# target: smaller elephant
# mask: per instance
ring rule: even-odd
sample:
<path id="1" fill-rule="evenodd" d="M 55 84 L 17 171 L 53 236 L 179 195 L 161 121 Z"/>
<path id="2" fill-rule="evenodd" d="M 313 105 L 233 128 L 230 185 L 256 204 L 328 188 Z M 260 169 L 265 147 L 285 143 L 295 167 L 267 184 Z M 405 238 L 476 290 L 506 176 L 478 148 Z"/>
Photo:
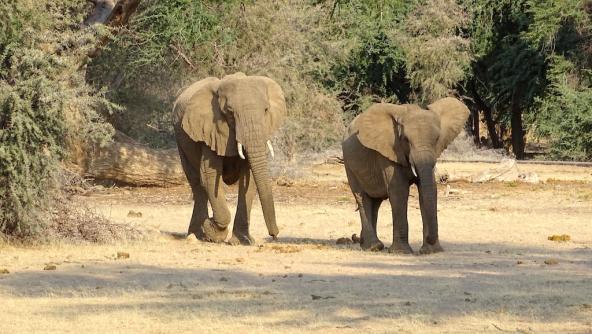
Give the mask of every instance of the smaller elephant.
<path id="1" fill-rule="evenodd" d="M 248 76 L 239 72 L 220 79 L 213 77 L 206 78 L 193 84 L 183 91 L 177 99 L 174 106 L 174 128 L 182 165 L 193 192 L 194 206 L 188 232 L 205 241 L 221 242 L 226 239 L 231 218 L 230 212 L 227 205 L 223 183 L 230 185 L 238 182 L 238 201 L 230 243 L 247 245 L 255 243 L 249 231 L 251 207 L 256 188 L 261 204 L 264 218 L 270 235 L 275 238 L 279 232 L 276 220 L 267 155 L 268 150 L 272 157 L 274 153 L 269 139 L 279 127 L 286 113 L 285 99 L 281 88 L 274 80 L 263 76 Z M 213 216 L 209 217 L 208 202 L 212 208 Z"/>
<path id="2" fill-rule="evenodd" d="M 396 253 L 413 253 L 408 241 L 408 222 L 407 213 L 409 189 L 412 184 L 417 184 L 423 225 L 423 244 L 419 252 L 423 254 L 443 251 L 439 241 L 437 213 L 437 188 L 434 173 L 436 160 L 452 140 L 459 134 L 469 115 L 469 109 L 460 101 L 451 97 L 441 99 L 429 105 L 425 111 L 416 105 L 375 104 L 354 119 L 350 125 L 342 145 L 344 162 L 349 184 L 358 206 L 362 228 L 360 241 L 362 249 L 376 251 L 382 250 L 384 246 L 377 236 L 376 228 L 379 207 L 384 200 L 389 199 L 392 208 L 393 230 L 393 243 L 388 251 Z"/>

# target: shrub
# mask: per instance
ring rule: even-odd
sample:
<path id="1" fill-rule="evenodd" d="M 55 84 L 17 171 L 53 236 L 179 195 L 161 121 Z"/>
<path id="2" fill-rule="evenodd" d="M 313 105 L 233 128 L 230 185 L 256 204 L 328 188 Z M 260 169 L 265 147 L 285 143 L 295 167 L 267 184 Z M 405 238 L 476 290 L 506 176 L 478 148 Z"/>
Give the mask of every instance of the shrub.
<path id="1" fill-rule="evenodd" d="M 78 70 L 85 55 L 89 51 L 88 47 L 72 48 L 94 39 L 94 33 L 80 33 L 74 30 L 81 17 L 72 13 L 82 12 L 82 7 L 67 1 L 40 1 L 36 2 L 11 1 L 0 4 L 0 12 L 2 16 L 0 31 L 0 232 L 18 237 L 31 236 L 41 231 L 47 222 L 44 212 L 59 193 L 56 177 L 60 161 L 67 155 L 68 144 L 85 140 L 108 140 L 111 128 L 103 123 L 95 110 L 99 105 L 111 107 L 102 97 L 85 84 L 84 73 Z"/>
<path id="2" fill-rule="evenodd" d="M 592 104 L 592 73 L 588 72 L 582 76 L 578 75 L 574 65 L 561 56 L 554 56 L 548 78 L 551 83 L 545 95 L 536 99 L 536 106 L 539 112 L 534 122 L 535 133 L 550 140 L 550 158 L 564 160 L 592 161 L 592 114 L 589 109 Z"/>

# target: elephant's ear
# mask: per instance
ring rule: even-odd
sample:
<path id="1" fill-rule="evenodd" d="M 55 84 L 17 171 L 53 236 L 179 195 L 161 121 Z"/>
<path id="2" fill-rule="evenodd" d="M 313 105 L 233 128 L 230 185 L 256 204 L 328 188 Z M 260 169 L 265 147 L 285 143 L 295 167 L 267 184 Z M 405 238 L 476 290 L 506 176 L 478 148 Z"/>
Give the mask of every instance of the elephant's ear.
<path id="1" fill-rule="evenodd" d="M 193 84 L 186 89 L 178 98 L 174 108 L 177 119 L 183 129 L 191 139 L 197 142 L 203 142 L 220 156 L 234 156 L 238 155 L 234 129 L 230 128 L 221 110 L 216 92 L 220 83 L 219 79 L 213 77 L 209 77 Z"/>
<path id="2" fill-rule="evenodd" d="M 263 82 L 267 90 L 269 107 L 266 113 L 267 138 L 270 138 L 281 125 L 286 115 L 287 111 L 285 99 L 282 89 L 274 80 L 264 76 L 255 76 L 253 77 Z"/>
<path id="3" fill-rule="evenodd" d="M 450 97 L 447 97 L 436 101 L 428 106 L 428 108 L 440 116 L 440 135 L 436 147 L 436 156 L 438 157 L 446 148 L 459 134 L 467 120 L 469 115 L 469 109 L 458 99 Z"/>
<path id="4" fill-rule="evenodd" d="M 363 146 L 376 151 L 388 159 L 402 165 L 407 166 L 408 162 L 403 149 L 400 133 L 400 125 L 402 125 L 403 120 L 409 111 L 407 106 L 384 103 L 380 103 L 372 106 L 367 110 L 355 118 L 350 127 L 350 131 L 356 134 Z"/>

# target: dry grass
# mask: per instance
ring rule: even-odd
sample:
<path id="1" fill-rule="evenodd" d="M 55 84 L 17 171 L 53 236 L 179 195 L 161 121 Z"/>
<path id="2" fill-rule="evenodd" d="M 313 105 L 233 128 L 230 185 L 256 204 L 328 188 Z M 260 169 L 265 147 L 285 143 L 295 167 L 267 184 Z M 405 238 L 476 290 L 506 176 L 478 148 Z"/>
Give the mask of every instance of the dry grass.
<path id="1" fill-rule="evenodd" d="M 505 158 L 508 158 L 508 154 L 502 149 L 481 149 L 476 147 L 471 136 L 466 133 L 466 131 L 462 131 L 448 147 L 443 153 L 441 157 L 443 159 L 449 160 L 466 161 L 474 160 L 498 162 Z"/>
<path id="2" fill-rule="evenodd" d="M 444 187 L 440 188 L 439 215 L 441 239 L 446 252 L 429 256 L 394 256 L 386 252 L 374 253 L 361 252 L 358 245 L 335 245 L 336 239 L 359 232 L 358 214 L 344 182 L 342 166 L 322 165 L 312 168 L 309 180 L 298 179 L 291 187 L 275 187 L 280 238 L 276 243 L 267 240 L 260 207 L 256 202 L 253 211 L 252 233 L 264 247 L 233 247 L 165 237 L 150 241 L 101 245 L 76 245 L 66 244 L 28 248 L 0 246 L 0 268 L 10 272 L 0 275 L 0 299 L 4 308 L 0 315 L 0 333 L 65 332 L 77 333 L 132 332 L 142 333 L 195 332 L 205 333 L 270 332 L 295 333 L 306 332 L 327 333 L 390 332 L 429 333 L 453 332 L 588 333 L 592 330 L 592 293 L 589 288 L 592 277 L 592 231 L 589 227 L 592 203 L 577 196 L 590 187 L 590 183 L 557 181 L 537 185 L 518 183 L 512 188 L 500 183 L 475 184 L 452 181 L 453 195 L 444 196 Z M 185 187 L 168 189 L 115 189 L 80 198 L 117 223 L 141 225 L 179 234 L 185 230 L 191 212 L 190 193 Z M 409 206 L 411 247 L 418 250 L 421 239 L 421 225 L 416 192 L 413 188 Z M 379 216 L 379 235 L 388 247 L 391 238 L 390 207 L 385 202 Z M 548 240 L 548 235 L 570 235 L 572 240 L 558 243 Z M 591 170 L 572 169 L 568 177 L 586 176 Z M 129 210 L 142 213 L 142 217 L 127 217 Z M 236 198 L 232 187 L 228 198 L 233 204 Z M 44 271 L 45 265 L 56 265 L 56 270 Z M 118 257 L 117 253 L 127 253 L 130 258 Z M 561 178 L 566 172 L 556 173 L 553 178 Z"/>
<path id="3" fill-rule="evenodd" d="M 141 240 L 148 237 L 151 233 L 143 229 L 127 224 L 113 223 L 97 212 L 83 203 L 77 203 L 79 206 L 69 201 L 65 201 L 56 203 L 51 212 L 51 217 L 49 225 L 45 227 L 41 238 L 55 242 L 65 242 L 78 243 L 82 242 L 101 243 L 110 243 L 126 241 Z"/>

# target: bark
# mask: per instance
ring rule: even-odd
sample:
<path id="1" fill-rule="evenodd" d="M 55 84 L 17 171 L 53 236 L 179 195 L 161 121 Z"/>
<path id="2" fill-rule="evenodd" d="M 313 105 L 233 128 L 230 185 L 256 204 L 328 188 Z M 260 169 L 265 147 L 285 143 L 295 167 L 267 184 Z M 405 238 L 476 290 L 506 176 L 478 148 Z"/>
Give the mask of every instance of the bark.
<path id="1" fill-rule="evenodd" d="M 489 137 L 491 140 L 493 148 L 501 148 L 502 144 L 500 138 L 497 133 L 495 127 L 495 122 L 492 116 L 492 110 L 490 106 L 485 103 L 474 87 L 471 87 L 471 90 L 475 104 L 478 110 L 482 110 L 488 132 Z"/>
<path id="2" fill-rule="evenodd" d="M 515 156 L 518 161 L 524 159 L 524 134 L 522 122 L 522 112 L 520 104 L 520 95 L 521 95 L 519 91 L 515 91 L 512 98 L 511 113 L 511 133 L 512 149 Z"/>
<path id="3" fill-rule="evenodd" d="M 501 138 L 502 134 L 498 134 L 496 130 L 496 123 L 494 119 L 493 120 L 492 112 L 491 108 L 487 107 L 483 110 L 484 117 L 486 122 L 486 125 L 490 139 L 491 139 L 493 148 L 501 148 L 503 147 Z"/>
<path id="4" fill-rule="evenodd" d="M 472 131 L 474 142 L 477 146 L 477 147 L 481 147 L 480 132 L 480 131 L 479 110 L 474 108 L 471 112 L 472 118 Z"/>
<path id="5" fill-rule="evenodd" d="M 86 174 L 94 179 L 115 181 L 116 183 L 139 186 L 173 186 L 187 183 L 180 161 L 177 149 L 155 150 L 140 144 L 121 133 L 117 133 L 113 143 L 103 148 L 94 147 L 87 156 L 84 169 Z"/>
<path id="6" fill-rule="evenodd" d="M 113 10 L 115 6 L 115 0 L 90 0 L 95 5 L 90 15 L 84 20 L 83 25 L 88 26 L 98 23 L 102 24 L 106 23 Z"/>
<path id="7" fill-rule="evenodd" d="M 119 28 L 125 26 L 129 20 L 131 16 L 136 10 L 141 0 L 89 0 L 95 5 L 90 15 L 86 18 L 82 24 L 83 27 L 91 26 L 97 24 L 102 24 L 112 28 Z M 99 40 L 95 48 L 87 55 L 91 58 L 97 56 L 101 48 L 105 45 L 108 40 L 108 36 L 100 40 Z"/>

